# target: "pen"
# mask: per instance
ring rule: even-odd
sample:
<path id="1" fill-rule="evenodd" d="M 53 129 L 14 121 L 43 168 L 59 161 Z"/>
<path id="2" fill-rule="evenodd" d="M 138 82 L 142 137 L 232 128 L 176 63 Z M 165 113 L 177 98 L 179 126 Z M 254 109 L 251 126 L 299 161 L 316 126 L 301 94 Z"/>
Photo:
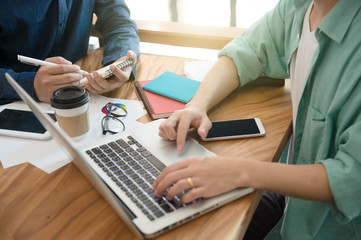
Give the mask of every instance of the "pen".
<path id="1" fill-rule="evenodd" d="M 55 63 L 44 61 L 37 59 L 20 55 L 17 55 L 19 61 L 23 63 L 31 65 L 40 66 L 45 65 L 43 66 L 50 65 L 58 65 Z M 89 73 L 83 70 L 79 70 L 79 72 L 85 75 Z"/>

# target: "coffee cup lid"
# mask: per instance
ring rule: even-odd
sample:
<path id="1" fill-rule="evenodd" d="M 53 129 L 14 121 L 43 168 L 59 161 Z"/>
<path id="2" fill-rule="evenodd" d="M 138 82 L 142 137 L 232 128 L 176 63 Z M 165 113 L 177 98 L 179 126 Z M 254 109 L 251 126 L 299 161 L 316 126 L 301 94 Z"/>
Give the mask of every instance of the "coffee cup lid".
<path id="1" fill-rule="evenodd" d="M 52 95 L 51 100 L 51 106 L 58 109 L 69 109 L 79 107 L 85 104 L 89 101 L 88 95 L 86 91 L 83 88 L 75 86 L 67 86 L 69 87 L 64 87 L 56 90 Z"/>

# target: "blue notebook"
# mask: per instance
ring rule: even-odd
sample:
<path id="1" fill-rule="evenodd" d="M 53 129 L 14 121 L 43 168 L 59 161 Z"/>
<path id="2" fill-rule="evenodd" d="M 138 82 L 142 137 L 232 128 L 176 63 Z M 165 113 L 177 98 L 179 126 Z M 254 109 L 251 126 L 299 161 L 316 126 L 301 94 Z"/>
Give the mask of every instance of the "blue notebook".
<path id="1" fill-rule="evenodd" d="M 165 96 L 182 102 L 186 103 L 192 99 L 200 84 L 200 82 L 195 80 L 190 79 L 174 73 L 167 71 L 162 74 L 143 86 L 143 89 Z"/>

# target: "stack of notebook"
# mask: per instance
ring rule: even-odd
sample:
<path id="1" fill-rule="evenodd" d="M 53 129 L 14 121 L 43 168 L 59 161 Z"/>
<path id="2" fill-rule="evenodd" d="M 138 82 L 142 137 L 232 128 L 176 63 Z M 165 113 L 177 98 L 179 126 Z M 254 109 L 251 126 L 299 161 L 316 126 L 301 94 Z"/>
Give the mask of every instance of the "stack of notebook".
<path id="1" fill-rule="evenodd" d="M 143 81 L 139 81 L 135 82 L 135 88 L 139 96 L 143 103 L 145 108 L 152 119 L 166 118 L 170 116 L 174 111 L 179 110 L 184 108 L 186 103 L 191 100 L 198 88 L 200 84 L 200 82 L 185 77 L 168 71 L 162 74 L 156 78 L 152 80 Z"/>

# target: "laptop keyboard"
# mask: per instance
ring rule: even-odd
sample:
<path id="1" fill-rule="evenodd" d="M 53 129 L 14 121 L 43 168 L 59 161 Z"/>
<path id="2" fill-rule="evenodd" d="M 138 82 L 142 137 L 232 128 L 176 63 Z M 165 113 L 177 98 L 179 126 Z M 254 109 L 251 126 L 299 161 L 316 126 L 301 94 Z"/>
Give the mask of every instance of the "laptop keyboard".
<path id="1" fill-rule="evenodd" d="M 173 200 L 169 201 L 163 196 L 159 198 L 155 197 L 152 185 L 155 179 L 166 166 L 161 162 L 144 147 L 131 136 L 128 136 L 125 140 L 121 139 L 100 146 L 86 151 L 86 152 L 93 160 L 124 193 L 129 197 L 131 201 L 135 203 L 142 212 L 152 221 L 186 205 L 180 202 L 180 196 L 175 197 Z"/>

